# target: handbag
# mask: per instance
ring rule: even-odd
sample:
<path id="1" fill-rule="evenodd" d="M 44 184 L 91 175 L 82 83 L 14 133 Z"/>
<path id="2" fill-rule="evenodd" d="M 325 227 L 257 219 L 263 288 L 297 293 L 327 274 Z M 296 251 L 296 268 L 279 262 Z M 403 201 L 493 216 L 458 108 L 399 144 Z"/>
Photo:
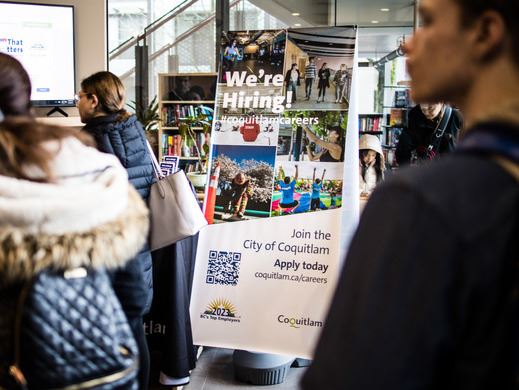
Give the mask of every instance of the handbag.
<path id="1" fill-rule="evenodd" d="M 15 318 L 14 341 L 14 361 L 8 371 L 20 389 L 99 389 L 106 390 L 118 388 L 137 389 L 138 348 L 125 315 L 112 287 L 106 271 L 80 267 L 64 271 L 46 270 L 38 274 L 24 284 L 18 302 Z"/>
<path id="2" fill-rule="evenodd" d="M 174 243 L 185 238 L 192 236 L 199 232 L 201 228 L 207 225 L 207 221 L 198 204 L 184 171 L 180 170 L 170 175 L 165 176 L 161 174 L 158 162 L 148 142 L 148 148 L 153 163 L 154 171 L 157 181 L 151 185 L 148 201 L 148 205 L 150 212 L 150 247 L 152 251 L 156 250 Z"/>

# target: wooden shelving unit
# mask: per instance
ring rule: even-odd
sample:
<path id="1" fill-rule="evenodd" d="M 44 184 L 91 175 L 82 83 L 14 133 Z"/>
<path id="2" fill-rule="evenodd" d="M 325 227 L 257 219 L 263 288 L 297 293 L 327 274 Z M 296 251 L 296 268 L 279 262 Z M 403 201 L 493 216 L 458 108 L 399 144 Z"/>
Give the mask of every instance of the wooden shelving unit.
<path id="1" fill-rule="evenodd" d="M 185 162 L 198 159 L 197 157 L 185 154 L 182 146 L 186 140 L 180 140 L 179 125 L 184 121 L 200 114 L 209 115 L 208 121 L 212 124 L 214 114 L 217 73 L 162 73 L 158 75 L 159 97 L 158 101 L 160 118 L 158 133 L 158 155 L 160 161 L 164 155 L 174 155 L 179 156 L 181 161 Z M 202 133 L 204 129 L 201 125 L 190 127 L 196 132 Z M 207 142 L 204 138 L 201 142 Z"/>

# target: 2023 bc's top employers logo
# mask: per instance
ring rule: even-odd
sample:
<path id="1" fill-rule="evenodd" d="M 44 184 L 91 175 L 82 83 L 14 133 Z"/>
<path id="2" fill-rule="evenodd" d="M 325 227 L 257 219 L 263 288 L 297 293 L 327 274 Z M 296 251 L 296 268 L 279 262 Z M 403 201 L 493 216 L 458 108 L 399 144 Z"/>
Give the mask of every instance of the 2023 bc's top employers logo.
<path id="1" fill-rule="evenodd" d="M 200 316 L 200 318 L 214 320 L 226 321 L 231 322 L 241 322 L 237 314 L 237 309 L 229 300 L 220 298 L 212 301 L 208 304 L 207 308 Z"/>

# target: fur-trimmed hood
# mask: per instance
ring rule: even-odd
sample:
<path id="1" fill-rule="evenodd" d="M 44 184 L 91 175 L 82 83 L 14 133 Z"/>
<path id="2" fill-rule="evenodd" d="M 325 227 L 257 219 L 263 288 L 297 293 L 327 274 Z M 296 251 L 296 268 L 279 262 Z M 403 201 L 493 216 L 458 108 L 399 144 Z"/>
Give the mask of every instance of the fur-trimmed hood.
<path id="1" fill-rule="evenodd" d="M 129 183 L 126 171 L 115 156 L 105 154 L 84 145 L 72 136 L 59 141 L 52 141 L 46 145 L 55 155 L 49 164 L 57 179 L 50 184 L 0 175 L 0 286 L 29 278 L 45 268 L 66 269 L 82 266 L 102 267 L 110 269 L 119 267 L 138 253 L 147 239 L 148 227 L 148 211 L 140 196 Z M 30 177 L 39 178 L 43 174 L 35 167 L 23 167 Z"/>
<path id="2" fill-rule="evenodd" d="M 129 185 L 128 208 L 116 219 L 80 233 L 72 233 L 60 235 L 38 234 L 27 233 L 22 229 L 14 227 L 0 227 L 0 285 L 28 279 L 43 270 L 48 268 L 61 270 L 83 266 L 98 268 L 114 269 L 123 265 L 137 254 L 147 239 L 149 221 L 147 208 L 135 189 Z"/>

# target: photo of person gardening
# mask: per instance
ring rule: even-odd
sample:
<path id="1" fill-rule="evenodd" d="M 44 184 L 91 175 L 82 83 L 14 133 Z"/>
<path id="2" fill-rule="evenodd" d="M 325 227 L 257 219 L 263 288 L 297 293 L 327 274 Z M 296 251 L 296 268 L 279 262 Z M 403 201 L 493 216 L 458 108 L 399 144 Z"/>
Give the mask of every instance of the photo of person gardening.
<path id="1" fill-rule="evenodd" d="M 292 61 L 286 61 L 284 70 L 285 84 L 285 94 L 291 91 L 292 101 L 292 109 L 311 109 L 317 106 L 321 109 L 328 110 L 344 110 L 348 108 L 352 74 L 355 31 L 351 28 L 329 28 L 323 27 L 316 33 L 314 28 L 312 34 L 307 34 L 305 29 L 292 29 L 288 30 L 286 50 Z M 323 45 L 329 51 L 323 52 Z"/>
<path id="2" fill-rule="evenodd" d="M 215 145 L 213 149 L 213 158 L 212 165 L 219 164 L 220 169 L 214 212 L 214 223 L 238 221 L 259 218 L 265 218 L 270 216 L 270 206 L 272 195 L 276 147 Z"/>
<path id="3" fill-rule="evenodd" d="M 286 143 L 290 138 L 291 142 L 290 147 L 285 147 L 284 151 L 278 156 L 278 160 L 297 161 L 334 162 L 340 162 L 344 161 L 344 146 L 347 123 L 347 112 L 339 111 L 289 111 L 284 113 L 284 118 L 288 118 L 299 121 L 292 124 L 280 124 L 279 129 L 279 136 L 283 138 L 282 142 Z"/>
<path id="4" fill-rule="evenodd" d="M 338 164 L 314 163 L 305 162 L 301 163 L 293 163 L 281 162 L 276 165 L 276 178 L 274 182 L 274 188 L 271 209 L 271 216 L 278 216 L 338 208 L 342 206 L 342 168 Z"/>

